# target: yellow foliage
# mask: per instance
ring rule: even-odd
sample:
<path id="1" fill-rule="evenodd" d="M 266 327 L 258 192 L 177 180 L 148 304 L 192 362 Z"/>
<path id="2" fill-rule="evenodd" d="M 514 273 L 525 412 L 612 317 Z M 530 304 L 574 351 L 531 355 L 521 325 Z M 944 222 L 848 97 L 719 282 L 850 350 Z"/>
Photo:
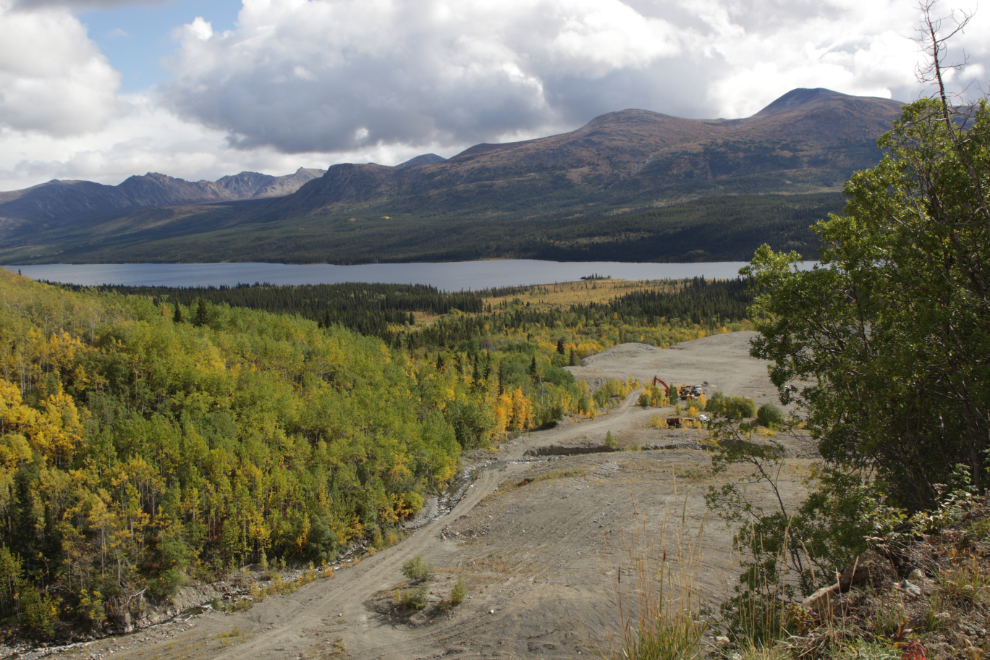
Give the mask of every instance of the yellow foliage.
<path id="1" fill-rule="evenodd" d="M 649 426 L 653 428 L 660 429 L 664 429 L 668 428 L 668 426 L 665 418 L 659 415 L 652 415 L 649 422 Z"/>
<path id="2" fill-rule="evenodd" d="M 528 427 L 530 422 L 532 406 L 531 402 L 523 393 L 521 387 L 512 394 L 512 423 L 513 429 L 518 430 Z"/>
<path id="3" fill-rule="evenodd" d="M 408 467 L 408 462 L 409 456 L 406 454 L 402 454 L 394 451 L 390 453 L 393 466 L 389 472 L 389 477 L 394 480 L 398 481 L 404 477 L 412 476 L 412 472 Z"/>
<path id="4" fill-rule="evenodd" d="M 501 394 L 498 398 L 495 404 L 494 409 L 496 420 L 496 434 L 500 436 L 506 432 L 511 421 L 512 407 L 512 398 L 507 394 Z"/>
<path id="5" fill-rule="evenodd" d="M 6 449 L 0 449 L 0 460 L 7 456 L 10 460 L 24 453 L 19 440 L 15 439 L 6 440 L 8 434 L 16 432 L 22 440 L 26 439 L 31 450 L 45 456 L 51 456 L 57 463 L 70 460 L 82 441 L 82 426 L 79 413 L 72 399 L 64 393 L 59 382 L 55 393 L 48 396 L 41 412 L 24 404 L 17 386 L 0 378 L 0 431 L 5 439 L 4 444 Z"/>
<path id="6" fill-rule="evenodd" d="M 310 529 L 310 521 L 307 513 L 303 518 L 302 530 L 295 540 L 295 547 L 301 552 L 304 550 L 307 542 Z"/>

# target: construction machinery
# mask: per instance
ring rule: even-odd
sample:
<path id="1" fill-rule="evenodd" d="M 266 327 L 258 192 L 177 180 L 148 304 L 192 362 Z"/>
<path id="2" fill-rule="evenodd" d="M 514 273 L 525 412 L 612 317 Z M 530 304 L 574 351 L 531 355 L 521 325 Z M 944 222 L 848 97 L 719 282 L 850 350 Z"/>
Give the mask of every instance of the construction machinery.
<path id="1" fill-rule="evenodd" d="M 657 376 L 655 375 L 653 379 L 653 387 L 657 386 L 658 384 L 664 387 L 665 392 L 665 396 L 669 398 L 670 386 Z"/>
<path id="2" fill-rule="evenodd" d="M 698 385 L 681 385 L 679 392 L 680 399 L 689 400 L 697 400 L 704 392 L 703 387 Z"/>

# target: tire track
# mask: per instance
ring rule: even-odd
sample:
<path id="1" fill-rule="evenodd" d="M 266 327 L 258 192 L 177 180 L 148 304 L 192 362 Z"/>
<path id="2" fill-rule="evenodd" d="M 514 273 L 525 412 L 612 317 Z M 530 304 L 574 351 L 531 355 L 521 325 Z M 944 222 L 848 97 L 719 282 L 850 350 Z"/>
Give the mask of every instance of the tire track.
<path id="1" fill-rule="evenodd" d="M 362 658 L 408 658 L 417 641 L 430 648 L 419 648 L 418 653 L 435 654 L 445 649 L 438 649 L 436 643 L 446 633 L 462 634 L 461 625 L 456 633 L 444 622 L 432 625 L 424 633 L 384 624 L 363 605 L 370 595 L 394 585 L 404 562 L 418 555 L 441 556 L 446 553 L 436 535 L 447 523 L 467 514 L 487 496 L 495 492 L 504 480 L 519 476 L 538 461 L 523 461 L 526 450 L 573 436 L 579 430 L 586 433 L 600 427 L 614 427 L 616 418 L 628 415 L 642 390 L 634 390 L 614 411 L 594 419 L 520 437 L 501 446 L 498 468 L 483 469 L 448 515 L 437 519 L 417 530 L 402 542 L 361 561 L 358 566 L 340 572 L 330 580 L 315 582 L 282 599 L 283 623 L 279 625 L 265 619 L 261 612 L 265 607 L 264 602 L 246 613 L 241 625 L 255 624 L 267 628 L 248 640 L 216 656 L 217 660 L 241 660 L 245 654 L 261 659 L 290 657 L 307 651 L 316 640 L 305 634 L 306 630 L 342 626 L 348 652 Z M 475 625 L 487 627 L 499 621 L 486 620 Z"/>

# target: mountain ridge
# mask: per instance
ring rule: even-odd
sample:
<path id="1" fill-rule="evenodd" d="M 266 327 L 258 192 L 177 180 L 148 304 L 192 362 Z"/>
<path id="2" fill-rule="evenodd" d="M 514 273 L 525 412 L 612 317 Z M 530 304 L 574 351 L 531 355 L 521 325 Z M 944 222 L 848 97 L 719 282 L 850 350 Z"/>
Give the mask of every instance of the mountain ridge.
<path id="1" fill-rule="evenodd" d="M 674 183 L 669 174 L 704 173 L 707 180 L 718 178 L 709 164 L 700 164 L 698 154 L 708 157 L 726 143 L 753 142 L 774 143 L 763 148 L 764 156 L 775 156 L 780 169 L 809 169 L 795 160 L 796 167 L 787 168 L 784 159 L 818 156 L 825 150 L 875 141 L 899 114 L 902 103 L 885 99 L 854 97 L 823 89 L 796 89 L 784 95 L 749 119 L 686 119 L 639 109 L 629 109 L 605 114 L 568 133 L 511 143 L 475 145 L 443 161 L 399 169 L 373 164 L 340 164 L 330 166 L 323 176 L 304 185 L 292 200 L 281 200 L 275 206 L 290 213 L 311 212 L 349 202 L 368 202 L 376 198 L 420 194 L 441 188 L 489 185 L 557 170 L 566 178 L 559 183 L 602 190 L 621 188 L 637 189 Z M 814 182 L 819 187 L 838 187 L 857 168 L 875 163 L 849 156 L 847 163 L 835 162 L 834 172 Z M 753 159 L 736 153 L 734 170 L 753 170 Z"/>
<path id="2" fill-rule="evenodd" d="M 745 259 L 763 242 L 813 255 L 817 249 L 807 226 L 830 212 L 842 212 L 841 189 L 853 172 L 875 166 L 883 155 L 875 142 L 900 114 L 902 103 L 888 99 L 856 97 L 822 89 L 797 89 L 785 94 L 749 118 L 733 119 L 687 119 L 635 108 L 607 113 L 570 132 L 517 142 L 474 145 L 447 159 L 427 153 L 394 166 L 365 163 L 333 164 L 285 196 L 257 197 L 257 174 L 218 180 L 210 202 L 188 201 L 205 192 L 188 183 L 189 196 L 155 197 L 175 181 L 163 175 L 133 177 L 119 186 L 139 201 L 126 210 L 103 210 L 93 201 L 84 218 L 57 217 L 58 205 L 51 202 L 48 221 L 0 221 L 0 258 L 6 263 L 41 263 L 47 261 L 275 261 L 301 263 L 353 263 L 494 258 L 623 259 L 654 261 Z M 100 184 L 80 182 L 74 187 L 82 192 Z M 722 240 L 729 235 L 739 237 L 735 248 Z M 15 203 L 0 203 L 0 217 Z M 672 221 L 677 225 L 678 239 L 669 236 Z M 762 195 L 785 195 L 781 200 L 755 198 Z M 725 225 L 742 221 L 745 230 Z M 224 202 L 223 195 L 242 199 Z"/>
<path id="3" fill-rule="evenodd" d="M 202 204 L 278 197 L 293 193 L 306 182 L 322 175 L 324 170 L 300 168 L 294 173 L 283 177 L 245 171 L 238 174 L 225 176 L 213 182 L 205 180 L 192 182 L 155 172 L 132 176 L 114 187 L 87 181 L 57 179 L 22 190 L 0 193 L 0 217 L 22 220 L 40 220 L 50 222 L 69 221 L 107 213 L 180 204 Z"/>

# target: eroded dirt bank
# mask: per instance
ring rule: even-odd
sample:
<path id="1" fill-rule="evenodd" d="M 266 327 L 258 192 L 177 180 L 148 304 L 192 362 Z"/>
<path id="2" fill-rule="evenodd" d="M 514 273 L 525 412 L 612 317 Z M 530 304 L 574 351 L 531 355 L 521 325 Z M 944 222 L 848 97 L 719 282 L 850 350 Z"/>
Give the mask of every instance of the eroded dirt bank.
<path id="1" fill-rule="evenodd" d="M 696 448 L 698 431 L 650 429 L 648 419 L 662 410 L 636 408 L 636 391 L 615 411 L 596 419 L 569 423 L 508 442 L 478 474 L 452 512 L 419 528 L 397 546 L 383 550 L 328 579 L 310 583 L 290 595 L 269 597 L 246 612 L 227 614 L 211 612 L 185 622 L 90 644 L 61 654 L 66 657 L 180 658 L 431 658 L 569 658 L 589 656 L 589 649 L 605 644 L 605 628 L 616 625 L 616 612 L 610 603 L 615 567 L 624 563 L 623 538 L 639 528 L 658 536 L 666 514 L 670 520 L 669 535 L 673 536 L 683 520 L 685 535 L 695 536 L 707 517 L 703 496 L 712 481 L 709 453 Z M 578 378 L 592 379 L 633 376 L 647 382 L 656 373 L 669 382 L 710 384 L 709 390 L 749 396 L 761 402 L 775 399 L 764 364 L 747 356 L 749 333 L 735 333 L 707 338 L 664 351 L 634 344 L 614 347 L 572 370 Z M 720 521 L 708 518 L 701 543 L 704 558 L 697 579 L 714 601 L 724 594 L 735 574 L 730 549 L 730 533 Z M 394 606 L 393 591 L 404 584 L 400 566 L 418 554 L 435 566 L 432 605 L 411 617 Z M 683 448 L 551 456 L 526 456 L 541 447 L 601 443 L 609 430 L 622 446 L 657 444 Z M 808 446 L 794 445 L 783 477 L 784 492 L 793 499 L 800 495 L 811 454 Z M 466 581 L 467 599 L 447 613 L 439 613 L 435 602 L 449 594 L 459 574 Z"/>

